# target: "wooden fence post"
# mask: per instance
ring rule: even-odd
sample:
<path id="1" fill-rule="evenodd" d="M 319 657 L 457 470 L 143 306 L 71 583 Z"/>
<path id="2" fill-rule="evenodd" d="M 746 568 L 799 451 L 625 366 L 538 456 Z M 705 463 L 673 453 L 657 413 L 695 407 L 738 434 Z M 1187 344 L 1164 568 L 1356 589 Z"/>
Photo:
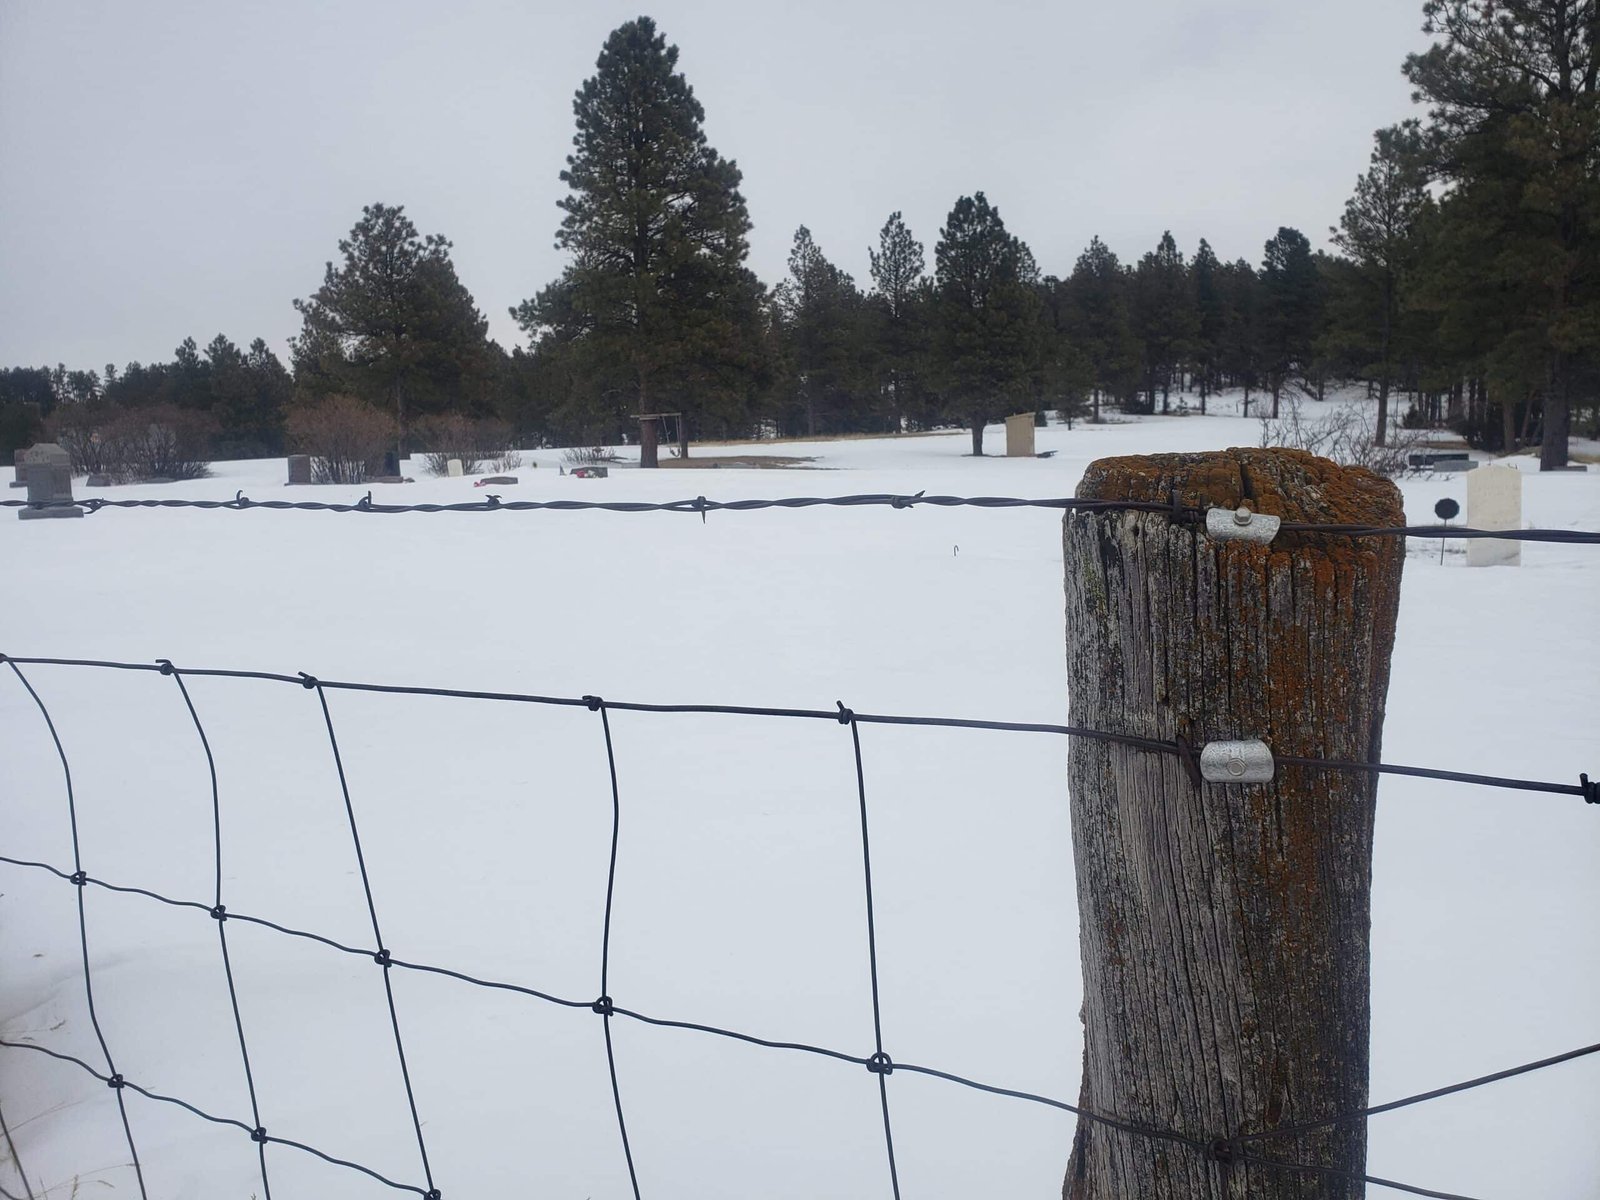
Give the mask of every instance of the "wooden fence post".
<path id="1" fill-rule="evenodd" d="M 1206 1142 L 1359 1110 L 1367 1104 L 1371 848 L 1377 775 L 1280 766 L 1271 783 L 1197 785 L 1182 757 L 1074 737 L 1069 772 L 1084 985 L 1085 1067 L 1080 1104 L 1094 1112 Z M 1405 539 L 1279 532 L 1270 544 L 1216 540 L 1200 525 L 1152 512 L 1068 512 L 1064 526 L 1068 686 L 1073 725 L 1201 746 L 1210 741 L 1260 738 L 1281 756 L 1378 761 Z M 1104 459 L 1090 464 L 1078 497 L 1252 510 L 1291 521 L 1403 525 L 1399 491 L 1383 478 L 1291 449 L 1235 449 L 1221 452 Z M 1361 1197 L 1363 1184 L 1239 1163 L 1229 1146 L 1212 1155 L 1080 1119 L 1063 1188 L 1066 1200 L 1264 1200 Z M 1364 1122 L 1248 1146 L 1260 1156 L 1362 1173 L 1365 1160 Z"/>

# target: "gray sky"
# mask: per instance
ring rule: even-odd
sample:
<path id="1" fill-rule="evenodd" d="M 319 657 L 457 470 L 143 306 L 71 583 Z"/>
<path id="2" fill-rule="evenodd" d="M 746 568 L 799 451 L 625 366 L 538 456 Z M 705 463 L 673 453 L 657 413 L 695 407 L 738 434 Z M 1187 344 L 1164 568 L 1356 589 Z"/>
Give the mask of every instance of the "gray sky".
<path id="1" fill-rule="evenodd" d="M 504 346 L 519 340 L 506 310 L 557 275 L 558 177 L 573 131 L 571 100 L 610 29 L 638 14 L 640 6 L 547 0 L 0 0 L 0 366 L 167 360 L 183 337 L 264 338 L 282 356 L 299 323 L 290 300 L 309 295 L 366 202 L 402 203 L 421 231 L 451 237 L 458 271 Z M 1222 257 L 1260 261 L 1263 242 L 1285 223 L 1322 245 L 1370 151 L 1372 130 L 1414 113 L 1399 63 L 1422 45 L 1420 0 L 924 0 L 919 4 L 858 0 L 672 0 L 649 6 L 706 110 L 709 141 L 741 167 L 752 220 L 751 267 L 770 285 L 782 278 L 793 229 L 804 222 L 832 260 L 868 284 L 867 250 L 890 211 L 900 209 L 931 257 L 940 225 L 957 196 L 982 189 L 1048 272 L 1063 275 L 1097 232 L 1125 260 L 1138 258 L 1170 227 L 1186 255 L 1203 235 Z"/>

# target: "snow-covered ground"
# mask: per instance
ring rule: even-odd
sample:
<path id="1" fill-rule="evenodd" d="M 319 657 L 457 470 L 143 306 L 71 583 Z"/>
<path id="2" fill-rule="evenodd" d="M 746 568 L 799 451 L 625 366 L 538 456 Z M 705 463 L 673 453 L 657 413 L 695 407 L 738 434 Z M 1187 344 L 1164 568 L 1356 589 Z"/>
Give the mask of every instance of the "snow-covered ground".
<path id="1" fill-rule="evenodd" d="M 15 655 L 150 660 L 378 682 L 648 701 L 771 705 L 1056 722 L 1066 719 L 1059 512 L 868 508 L 685 515 L 540 512 L 460 515 L 107 510 L 80 521 L 21 522 L 0 512 L 0 649 Z M 609 993 L 629 1009 L 868 1054 L 873 1038 L 850 731 L 831 721 L 611 713 L 622 809 Z M 865 726 L 860 735 L 871 814 L 885 1049 L 895 1058 L 1070 1100 L 1078 1096 L 1080 983 L 1062 739 L 1047 735 Z M 396 956 L 582 999 L 596 996 L 612 800 L 599 718 L 587 710 L 333 691 L 329 696 L 386 943 Z M 1387 777 L 1380 788 L 1375 897 L 1372 1099 L 1377 1102 L 1600 1040 L 1600 812 L 1575 800 Z M 1389 761 L 1564 781 L 1600 771 L 1600 549 L 1527 544 L 1521 567 L 1472 570 L 1431 543 L 1409 555 L 1383 751 Z M 391 977 L 434 1178 L 445 1197 L 621 1198 L 629 1193 L 597 1016 L 399 969 Z M 875 1077 L 853 1064 L 614 1019 L 616 1067 L 642 1193 L 650 1199 L 887 1197 L 889 1189 Z M 423 1180 L 375 964 L 235 920 L 228 937 L 265 1128 L 414 1185 Z M 373 940 L 316 694 L 280 683 L 194 678 L 187 682 L 217 759 L 227 907 L 367 947 Z M 26 672 L 53 714 L 74 772 L 85 869 L 97 878 L 211 903 L 211 793 L 204 755 L 174 682 L 159 675 L 38 666 Z M 816 458 L 816 471 L 615 471 L 604 481 L 559 476 L 559 452 L 538 452 L 505 498 L 683 499 L 877 492 L 1069 496 L 1087 462 L 1101 456 L 1258 443 L 1257 421 L 1216 415 L 1039 430 L 1043 460 L 970 459 L 967 434 L 759 447 Z M 213 922 L 204 914 L 90 888 L 87 918 L 99 1018 L 126 1078 L 248 1124 L 250 1114 Z M 1369 1171 L 1485 1197 L 1600 1197 L 1600 1057 L 1373 1119 Z M 902 1193 L 909 1199 L 1057 1196 L 1074 1119 L 1045 1107 L 898 1072 L 888 1080 Z M 137 1195 L 112 1092 L 73 1067 L 27 1051 L 0 1049 L 0 1105 L 34 1196 Z M 74 888 L 46 874 L 0 864 L 0 1034 L 101 1062 L 84 1003 Z M 71 866 L 62 772 L 39 713 L 8 670 L 0 674 L 0 854 Z M 129 1094 L 129 1113 L 151 1198 L 242 1200 L 262 1193 L 254 1146 L 244 1133 Z M 201 482 L 79 495 L 356 499 L 366 488 L 295 489 L 278 461 L 223 464 Z M 336 1200 L 394 1195 L 385 1186 L 287 1147 L 268 1147 L 273 1195 Z M 1537 526 L 1600 528 L 1600 472 L 1526 476 L 1525 519 Z M 481 499 L 469 478 L 378 488 L 377 499 L 413 502 Z M 1402 482 L 1411 520 L 1466 489 L 1460 477 Z M 0 1188 L 24 1194 L 10 1150 L 0 1142 Z"/>

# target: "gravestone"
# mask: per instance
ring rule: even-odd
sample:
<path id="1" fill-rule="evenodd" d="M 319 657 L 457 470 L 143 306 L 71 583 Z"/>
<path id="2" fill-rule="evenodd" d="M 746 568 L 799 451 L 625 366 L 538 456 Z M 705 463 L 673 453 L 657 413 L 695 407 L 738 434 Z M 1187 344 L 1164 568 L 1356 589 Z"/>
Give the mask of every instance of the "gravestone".
<path id="1" fill-rule="evenodd" d="M 70 455 L 58 445 L 47 443 L 35 446 L 29 451 L 27 481 L 29 505 L 50 505 L 54 507 L 24 508 L 19 510 L 19 518 L 25 520 L 63 518 L 80 518 L 85 515 L 83 509 L 72 503 Z"/>
<path id="2" fill-rule="evenodd" d="M 1006 436 L 1006 456 L 1011 457 L 1035 457 L 1034 413 L 1025 413 L 1009 417 L 1005 420 Z"/>
<path id="3" fill-rule="evenodd" d="M 1518 530 L 1522 524 L 1521 497 L 1522 473 L 1514 468 L 1485 466 L 1472 471 L 1467 478 L 1467 523 L 1472 528 L 1490 530 Z M 1514 540 L 1480 538 L 1468 540 L 1467 563 L 1468 567 L 1497 565 L 1520 565 L 1520 542 Z"/>
<path id="4" fill-rule="evenodd" d="M 10 486 L 14 488 L 22 488 L 27 486 L 26 477 L 28 462 L 29 450 L 18 449 L 14 455 L 15 477 Z"/>
<path id="5" fill-rule="evenodd" d="M 289 455 L 287 461 L 288 477 L 287 481 L 288 485 L 312 484 L 312 468 L 311 455 Z"/>
<path id="6" fill-rule="evenodd" d="M 447 473 L 449 477 L 455 478 L 463 476 L 463 466 L 462 461 L 458 458 L 450 458 L 447 464 Z"/>

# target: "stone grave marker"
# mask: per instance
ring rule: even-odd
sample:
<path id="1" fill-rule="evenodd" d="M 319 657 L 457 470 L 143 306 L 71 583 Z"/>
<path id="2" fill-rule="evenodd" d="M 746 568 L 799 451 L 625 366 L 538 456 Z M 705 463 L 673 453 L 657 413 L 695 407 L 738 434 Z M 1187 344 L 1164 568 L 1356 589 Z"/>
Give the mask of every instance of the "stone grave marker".
<path id="1" fill-rule="evenodd" d="M 463 466 L 462 461 L 458 458 L 450 458 L 447 464 L 447 473 L 449 477 L 455 478 L 463 476 Z"/>
<path id="2" fill-rule="evenodd" d="M 1005 422 L 1006 436 L 1006 456 L 1011 457 L 1035 457 L 1035 418 L 1032 412 L 1008 417 Z"/>
<path id="3" fill-rule="evenodd" d="M 1489 530 L 1512 530 L 1522 527 L 1522 475 L 1516 468 L 1485 466 L 1472 471 L 1467 477 L 1467 525 L 1473 528 Z M 1520 565 L 1520 542 L 1507 539 L 1469 539 L 1467 546 L 1467 563 L 1468 567 L 1496 565 Z"/>
<path id="4" fill-rule="evenodd" d="M 15 470 L 15 477 L 9 486 L 13 488 L 22 488 L 27 486 L 26 476 L 30 450 L 20 449 L 15 452 L 14 458 Z"/>
<path id="5" fill-rule="evenodd" d="M 18 511 L 19 518 L 25 520 L 63 518 L 82 518 L 86 513 L 76 505 L 60 503 L 72 500 L 70 455 L 59 445 L 47 443 L 34 446 L 28 453 L 27 487 L 29 504 L 50 504 L 56 507 L 24 508 Z"/>
<path id="6" fill-rule="evenodd" d="M 287 457 L 288 485 L 312 484 L 312 470 L 311 455 L 291 455 Z"/>

